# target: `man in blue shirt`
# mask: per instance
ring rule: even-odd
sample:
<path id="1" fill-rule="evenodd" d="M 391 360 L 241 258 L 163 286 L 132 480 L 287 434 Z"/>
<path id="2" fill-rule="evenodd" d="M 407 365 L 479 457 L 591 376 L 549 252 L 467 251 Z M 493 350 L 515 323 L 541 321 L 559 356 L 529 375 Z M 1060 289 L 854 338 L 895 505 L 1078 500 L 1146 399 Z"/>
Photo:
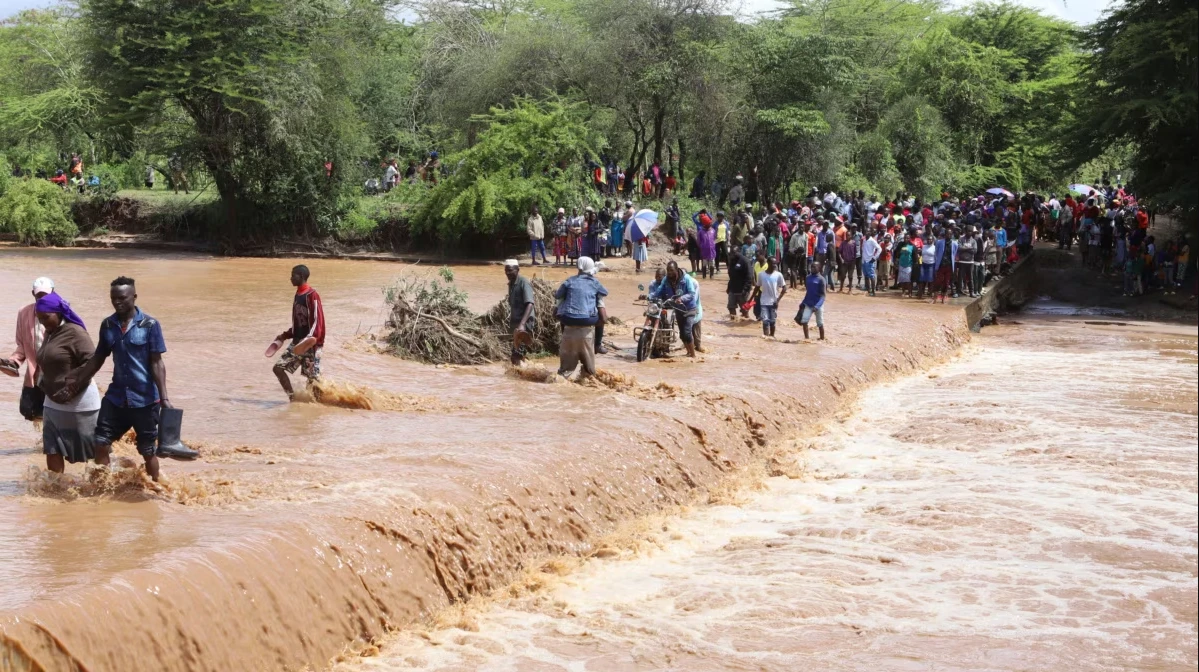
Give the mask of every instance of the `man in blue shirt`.
<path id="1" fill-rule="evenodd" d="M 684 344 L 688 356 L 694 358 L 696 353 L 696 346 L 694 336 L 694 326 L 702 314 L 699 302 L 699 287 L 694 278 L 682 272 L 675 261 L 671 261 L 667 264 L 665 280 L 651 294 L 649 298 L 656 301 L 673 300 L 678 307 L 676 311 L 676 321 L 678 325 L 680 338 Z"/>
<path id="2" fill-rule="evenodd" d="M 68 383 L 75 389 L 87 385 L 109 356 L 113 357 L 113 378 L 105 393 L 97 420 L 95 435 L 95 460 L 98 465 L 109 465 L 111 445 L 132 428 L 135 432 L 138 453 L 144 458 L 147 473 L 156 482 L 159 477 L 159 462 L 156 456 L 160 408 L 172 408 L 166 392 L 166 368 L 161 356 L 166 350 L 161 327 L 158 321 L 142 312 L 136 305 L 137 294 L 133 279 L 122 276 L 111 282 L 110 299 L 116 312 L 101 323 L 97 346 L 91 359 L 72 374 Z"/>
<path id="3" fill-rule="evenodd" d="M 802 327 L 805 339 L 809 339 L 809 322 L 814 313 L 816 317 L 819 334 L 819 340 L 825 340 L 825 331 L 823 317 L 823 308 L 827 287 L 825 279 L 821 274 L 821 265 L 818 261 L 812 264 L 805 282 L 806 293 L 795 320 Z"/>

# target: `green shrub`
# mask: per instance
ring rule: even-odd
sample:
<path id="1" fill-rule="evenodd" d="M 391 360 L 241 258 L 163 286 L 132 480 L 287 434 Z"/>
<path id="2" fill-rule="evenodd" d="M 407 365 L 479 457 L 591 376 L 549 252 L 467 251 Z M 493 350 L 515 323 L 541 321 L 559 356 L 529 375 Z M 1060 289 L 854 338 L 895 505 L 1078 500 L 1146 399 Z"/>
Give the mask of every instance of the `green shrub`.
<path id="1" fill-rule="evenodd" d="M 78 233 L 77 225 L 71 219 L 71 197 L 60 188 L 47 180 L 26 178 L 11 181 L 0 201 L 0 230 L 15 233 L 21 243 L 29 245 L 54 245 L 69 246 Z"/>
<path id="2" fill-rule="evenodd" d="M 11 167 L 4 154 L 0 154 L 0 197 L 4 197 L 3 196 L 11 179 Z"/>

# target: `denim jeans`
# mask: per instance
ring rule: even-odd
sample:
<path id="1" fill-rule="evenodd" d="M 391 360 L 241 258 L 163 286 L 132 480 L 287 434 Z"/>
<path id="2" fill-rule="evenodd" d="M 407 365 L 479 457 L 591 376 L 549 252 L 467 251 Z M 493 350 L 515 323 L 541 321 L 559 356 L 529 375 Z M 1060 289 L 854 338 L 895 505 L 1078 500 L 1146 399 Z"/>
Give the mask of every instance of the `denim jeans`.
<path id="1" fill-rule="evenodd" d="M 761 318 L 763 326 L 774 326 L 777 320 L 777 305 L 761 305 Z"/>
<path id="2" fill-rule="evenodd" d="M 533 262 L 537 261 L 538 252 L 540 252 L 541 260 L 546 261 L 546 252 L 544 242 L 544 240 L 536 239 L 530 240 L 531 246 L 531 257 Z"/>

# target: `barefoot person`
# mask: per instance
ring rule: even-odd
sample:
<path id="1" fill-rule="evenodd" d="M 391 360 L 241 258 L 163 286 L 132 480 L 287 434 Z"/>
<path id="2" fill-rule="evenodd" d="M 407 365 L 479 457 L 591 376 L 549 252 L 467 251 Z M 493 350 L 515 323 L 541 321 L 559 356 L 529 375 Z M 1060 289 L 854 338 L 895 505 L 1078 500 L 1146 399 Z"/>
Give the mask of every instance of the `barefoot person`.
<path id="1" fill-rule="evenodd" d="M 758 276 L 758 285 L 760 289 L 759 305 L 761 306 L 761 315 L 763 335 L 769 337 L 775 337 L 778 307 L 787 290 L 786 281 L 782 274 L 776 269 L 774 257 L 768 257 L 766 261 L 766 267 Z"/>
<path id="2" fill-rule="evenodd" d="M 32 291 L 34 302 L 22 307 L 18 312 L 16 320 L 15 349 L 8 360 L 0 359 L 0 366 L 7 366 L 16 376 L 22 364 L 26 366 L 19 406 L 19 412 L 27 420 L 33 421 L 41 419 L 44 399 L 44 394 L 37 385 L 38 364 L 36 355 L 44 339 L 45 329 L 37 319 L 36 300 L 54 292 L 54 283 L 49 277 L 39 277 L 33 282 Z"/>
<path id="3" fill-rule="evenodd" d="M 66 462 L 75 463 L 84 462 L 95 455 L 95 433 L 102 400 L 95 384 L 89 381 L 81 393 L 76 393 L 70 382 L 70 374 L 94 357 L 94 345 L 82 321 L 65 299 L 55 293 L 48 293 L 38 298 L 35 305 L 37 321 L 43 330 L 43 338 L 35 357 L 37 363 L 39 386 L 45 397 L 42 419 L 43 450 L 48 471 L 63 473 Z"/>
<path id="4" fill-rule="evenodd" d="M 165 363 L 162 358 L 166 348 L 160 323 L 136 306 L 136 287 L 133 279 L 121 275 L 110 283 L 110 297 L 115 313 L 101 322 L 98 343 L 93 356 L 68 378 L 68 392 L 72 394 L 80 386 L 88 384 L 109 356 L 113 356 L 113 376 L 100 406 L 95 431 L 95 460 L 98 465 L 109 466 L 111 445 L 131 429 L 135 430 L 137 451 L 143 457 L 147 473 L 155 481 L 159 479 L 158 439 L 161 408 L 172 408 L 167 392 Z"/>
<path id="5" fill-rule="evenodd" d="M 289 376 L 299 370 L 310 385 L 320 379 L 321 355 L 325 337 L 325 323 L 320 295 L 307 283 L 311 273 L 305 265 L 297 265 L 291 270 L 290 282 L 296 289 L 292 310 L 292 327 L 279 335 L 276 341 L 281 343 L 291 339 L 285 352 L 273 369 L 289 400 L 293 400 L 295 395 Z"/>
<path id="6" fill-rule="evenodd" d="M 827 291 L 825 278 L 821 275 L 821 262 L 814 262 L 805 281 L 806 294 L 800 305 L 799 314 L 796 315 L 795 320 L 802 327 L 805 339 L 809 339 L 809 324 L 811 317 L 815 314 L 819 335 L 819 340 L 825 340 L 825 335 L 823 307 Z"/>
<path id="7" fill-rule="evenodd" d="M 513 366 L 519 365 L 525 358 L 526 346 L 522 341 L 527 332 L 528 325 L 535 321 L 534 312 L 534 305 L 535 297 L 533 288 L 529 279 L 519 274 L 519 262 L 515 259 L 509 259 L 504 262 L 504 270 L 508 280 L 508 299 L 510 311 L 510 329 L 512 333 L 513 343 L 511 353 L 511 362 Z"/>

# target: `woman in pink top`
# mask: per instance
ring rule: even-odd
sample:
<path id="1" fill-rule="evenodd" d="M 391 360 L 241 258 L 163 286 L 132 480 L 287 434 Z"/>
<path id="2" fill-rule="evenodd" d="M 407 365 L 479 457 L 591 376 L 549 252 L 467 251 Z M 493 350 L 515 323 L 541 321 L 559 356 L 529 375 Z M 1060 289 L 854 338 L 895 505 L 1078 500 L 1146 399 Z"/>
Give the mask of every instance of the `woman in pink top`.
<path id="1" fill-rule="evenodd" d="M 26 366 L 19 408 L 21 415 L 32 421 L 41 419 L 44 399 L 44 395 L 36 385 L 38 369 L 36 354 L 44 339 L 45 329 L 38 323 L 35 304 L 31 303 L 20 310 L 17 315 L 15 336 L 16 344 L 15 350 L 9 359 L 0 361 L 0 365 L 17 371 L 24 362 Z M 32 293 L 35 300 L 54 291 L 54 283 L 50 278 L 40 277 L 33 282 Z"/>

